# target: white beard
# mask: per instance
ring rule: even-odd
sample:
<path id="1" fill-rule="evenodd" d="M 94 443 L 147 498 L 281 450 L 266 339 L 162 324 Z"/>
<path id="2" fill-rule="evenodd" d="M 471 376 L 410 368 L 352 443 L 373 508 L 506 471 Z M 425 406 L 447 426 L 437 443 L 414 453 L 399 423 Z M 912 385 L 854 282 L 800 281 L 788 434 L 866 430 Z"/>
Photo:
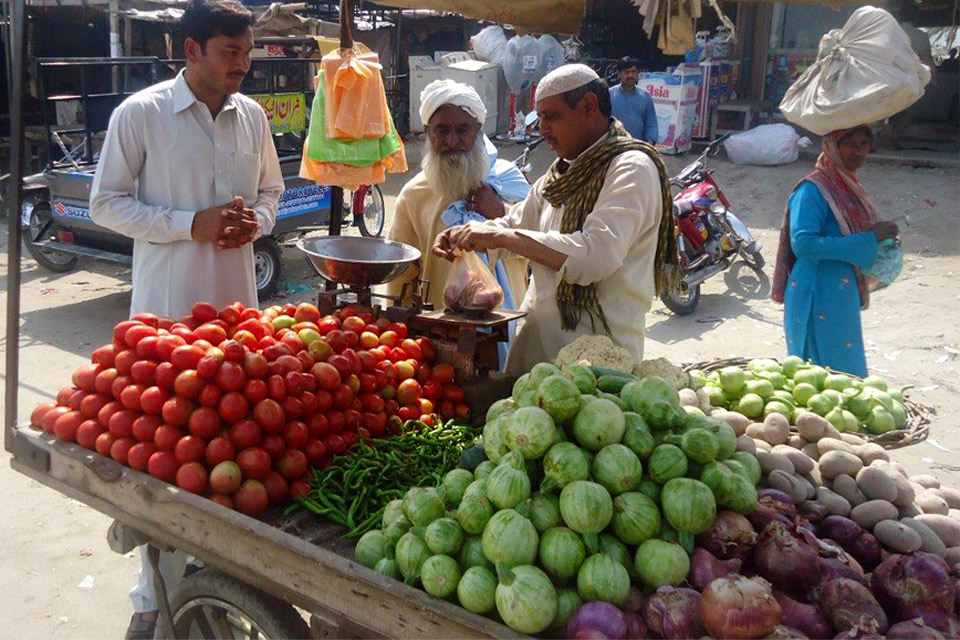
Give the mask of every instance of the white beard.
<path id="1" fill-rule="evenodd" d="M 470 152 L 440 154 L 434 151 L 430 144 L 425 145 L 425 153 L 421 162 L 421 166 L 432 189 L 445 200 L 452 202 L 466 198 L 470 192 L 480 187 L 487 182 L 490 165 L 483 138 L 481 133 Z"/>

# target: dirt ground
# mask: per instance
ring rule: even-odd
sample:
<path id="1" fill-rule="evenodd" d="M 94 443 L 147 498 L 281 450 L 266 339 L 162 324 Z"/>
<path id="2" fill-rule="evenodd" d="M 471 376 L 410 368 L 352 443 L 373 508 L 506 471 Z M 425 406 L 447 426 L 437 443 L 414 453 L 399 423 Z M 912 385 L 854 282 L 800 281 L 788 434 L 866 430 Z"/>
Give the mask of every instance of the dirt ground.
<path id="1" fill-rule="evenodd" d="M 915 384 L 911 397 L 936 409 L 935 423 L 928 441 L 893 454 L 913 473 L 931 473 L 960 488 L 960 434 L 957 417 L 960 413 L 958 303 L 960 296 L 960 170 L 870 165 L 862 171 L 863 180 L 883 216 L 899 223 L 907 257 L 903 275 L 894 286 L 875 295 L 863 318 L 870 368 L 898 385 Z M 4 542 L 0 550 L 0 636 L 14 638 L 121 638 L 131 611 L 127 593 L 134 583 L 139 559 L 114 555 L 104 542 L 109 520 L 95 511 L 23 477 L 4 464 L 0 466 L 0 509 Z M 674 317 L 658 301 L 647 319 L 648 357 L 665 356 L 675 361 L 699 361 L 731 356 L 783 356 L 782 309 L 768 300 L 778 230 L 786 198 L 796 182 L 812 168 L 810 159 L 781 167 L 737 167 L 719 158 L 713 163 L 717 178 L 737 211 L 763 244 L 768 267 L 762 279 L 741 264 L 705 284 L 699 309 L 692 317 Z M 109 341 L 113 324 L 126 317 L 130 299 L 129 272 L 112 265 L 83 261 L 75 272 L 60 275 L 46 272 L 28 258 L 23 263 L 19 416 L 25 422 L 33 405 L 51 399 L 95 347 Z M 294 248 L 284 250 L 285 281 L 312 287 L 320 284 Z M 396 194 L 409 176 L 393 176 L 384 187 L 389 217 Z M 536 153 L 534 174 L 539 176 L 551 158 L 545 147 Z M 691 157 L 666 158 L 670 171 L 678 171 Z M 511 159 L 520 154 L 520 146 L 501 146 L 502 157 Z M 279 296 L 294 302 L 312 298 L 311 291 Z M 418 162 L 419 144 L 410 144 L 411 167 Z M 0 238 L 5 269 L 7 236 L 5 230 Z"/>

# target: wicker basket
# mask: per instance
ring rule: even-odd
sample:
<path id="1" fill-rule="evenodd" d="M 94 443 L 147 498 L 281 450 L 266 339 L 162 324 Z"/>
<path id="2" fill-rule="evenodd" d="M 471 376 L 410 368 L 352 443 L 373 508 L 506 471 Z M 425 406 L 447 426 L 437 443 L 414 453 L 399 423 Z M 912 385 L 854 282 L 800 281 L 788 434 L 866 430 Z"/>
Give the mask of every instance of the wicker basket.
<path id="1" fill-rule="evenodd" d="M 912 445 L 921 442 L 927 438 L 931 423 L 930 413 L 927 407 L 905 398 L 904 405 L 907 416 L 907 423 L 905 429 L 895 430 L 879 435 L 872 435 L 858 432 L 866 441 L 878 444 L 888 449 L 894 449 Z M 685 371 L 698 369 L 707 373 L 721 369 L 728 366 L 745 366 L 750 360 L 743 358 L 728 358 L 718 360 L 699 362 L 682 366 Z"/>

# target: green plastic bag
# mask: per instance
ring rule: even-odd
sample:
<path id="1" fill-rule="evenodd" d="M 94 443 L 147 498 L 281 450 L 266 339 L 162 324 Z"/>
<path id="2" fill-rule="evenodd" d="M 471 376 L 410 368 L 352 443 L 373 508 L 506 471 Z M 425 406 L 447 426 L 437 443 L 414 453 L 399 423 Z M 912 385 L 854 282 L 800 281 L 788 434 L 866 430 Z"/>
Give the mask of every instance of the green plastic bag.
<path id="1" fill-rule="evenodd" d="M 359 139 L 355 140 L 331 139 L 326 136 L 325 119 L 325 100 L 323 75 L 321 71 L 311 111 L 307 155 L 309 159 L 318 162 L 343 164 L 361 167 L 373 165 L 383 159 L 392 155 L 401 149 L 401 144 L 390 114 L 390 130 L 388 134 L 379 139 Z"/>

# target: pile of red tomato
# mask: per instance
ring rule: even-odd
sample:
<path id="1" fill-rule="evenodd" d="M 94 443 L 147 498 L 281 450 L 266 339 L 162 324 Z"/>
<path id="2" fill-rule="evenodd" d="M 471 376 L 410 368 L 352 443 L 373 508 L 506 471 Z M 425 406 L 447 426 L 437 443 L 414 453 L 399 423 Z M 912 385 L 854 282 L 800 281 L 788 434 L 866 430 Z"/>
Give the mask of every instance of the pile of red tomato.
<path id="1" fill-rule="evenodd" d="M 429 339 L 409 337 L 406 325 L 375 318 L 368 310 L 348 306 L 324 318 L 313 304 L 274 306 L 262 311 L 234 303 L 220 310 L 202 301 L 178 321 L 142 313 L 115 326 L 112 343 L 94 350 L 90 363 L 75 370 L 71 386 L 59 390 L 56 403 L 38 405 L 31 414 L 31 425 L 63 440 L 72 441 L 118 462 L 252 516 L 309 490 L 305 478 L 359 441 L 395 433 L 406 420 L 419 420 L 432 425 L 437 419 L 468 418 L 469 412 L 449 364 L 436 364 L 436 349 Z"/>

